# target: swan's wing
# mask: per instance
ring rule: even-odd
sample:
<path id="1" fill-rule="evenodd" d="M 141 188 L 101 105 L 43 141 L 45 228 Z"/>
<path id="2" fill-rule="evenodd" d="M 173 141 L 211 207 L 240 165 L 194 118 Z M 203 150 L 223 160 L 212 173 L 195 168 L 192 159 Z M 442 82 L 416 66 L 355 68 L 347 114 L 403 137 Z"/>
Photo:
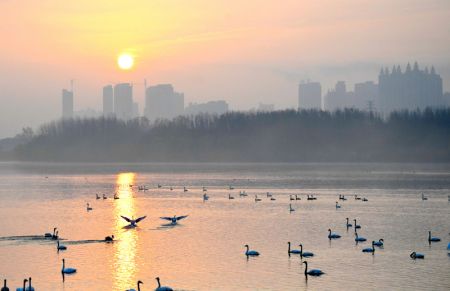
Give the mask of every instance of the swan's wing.
<path id="1" fill-rule="evenodd" d="M 170 221 L 173 219 L 170 217 L 160 217 L 160 219 L 168 220 Z"/>
<path id="2" fill-rule="evenodd" d="M 126 217 L 121 215 L 122 218 L 128 222 L 132 223 L 131 222 L 131 219 L 130 219 Z"/>
<path id="3" fill-rule="evenodd" d="M 183 216 L 181 216 L 177 217 L 177 220 L 180 220 L 185 218 L 189 216 L 187 215 Z"/>
<path id="4" fill-rule="evenodd" d="M 146 216 L 142 216 L 144 217 L 141 217 L 135 220 L 136 224 L 137 223 L 142 220 L 146 218 Z"/>

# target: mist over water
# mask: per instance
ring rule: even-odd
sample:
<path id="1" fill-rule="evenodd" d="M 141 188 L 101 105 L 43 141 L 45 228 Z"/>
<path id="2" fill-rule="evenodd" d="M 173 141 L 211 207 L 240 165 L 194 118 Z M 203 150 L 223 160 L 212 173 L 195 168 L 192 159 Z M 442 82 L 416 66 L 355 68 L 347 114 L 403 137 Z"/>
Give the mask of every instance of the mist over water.
<path id="1" fill-rule="evenodd" d="M 446 164 L 78 164 L 0 163 L 0 256 L 5 263 L 0 265 L 0 276 L 8 278 L 10 287 L 20 286 L 23 278 L 31 276 L 36 290 L 123 290 L 134 287 L 137 280 L 145 281 L 142 290 L 153 290 L 156 286 L 155 277 L 159 276 L 164 284 L 178 290 L 359 290 L 375 289 L 449 290 L 450 259 L 445 248 L 449 240 L 450 218 L 448 197 L 450 186 L 450 166 Z M 308 260 L 310 268 L 318 268 L 327 273 L 321 277 L 305 279 L 299 257 L 287 254 L 287 241 L 292 241 L 294 249 L 301 242 L 306 250 L 316 255 Z M 354 230 L 345 228 L 345 217 L 358 219 L 363 228 L 357 232 L 369 240 L 385 239 L 384 249 L 376 249 L 374 256 L 360 252 L 370 243 L 354 244 Z M 57 253 L 54 241 L 19 238 L 13 236 L 42 235 L 57 226 L 68 250 Z M 159 216 L 190 215 L 174 227 L 164 227 Z M 122 229 L 127 224 L 119 215 L 138 217 L 148 215 L 136 229 Z M 77 274 L 65 277 L 64 284 L 60 272 L 62 257 L 68 266 L 77 268 Z M 244 244 L 261 252 L 261 257 L 245 259 Z M 429 245 L 427 239 L 429 229 L 443 241 Z M 327 228 L 342 235 L 341 239 L 329 242 Z M 98 241 L 112 233 L 118 240 L 111 245 Z M 408 256 L 413 251 L 425 253 L 425 260 L 413 260 Z M 128 185 L 148 185 L 149 191 L 141 192 Z M 340 193 L 349 199 L 339 202 L 341 209 L 336 209 L 335 204 Z M 202 201 L 203 185 L 208 189 L 209 201 Z M 289 201 L 289 194 L 300 194 L 301 201 Z M 306 201 L 306 194 L 315 193 L 317 201 Z M 353 199 L 354 194 L 368 198 L 367 203 Z M 110 198 L 95 200 L 95 194 L 104 194 Z M 94 210 L 86 212 L 86 202 L 90 202 Z M 272 192 L 275 202 L 266 197 L 266 192 Z M 239 192 L 245 190 L 249 197 L 239 197 Z M 430 199 L 424 202 L 420 197 L 422 192 Z M 256 193 L 263 201 L 255 203 L 254 197 Z M 120 199 L 112 200 L 113 193 L 118 193 Z M 295 210 L 289 214 L 290 202 Z M 188 188 L 189 192 L 183 192 L 183 186 Z M 228 194 L 236 198 L 229 201 Z"/>

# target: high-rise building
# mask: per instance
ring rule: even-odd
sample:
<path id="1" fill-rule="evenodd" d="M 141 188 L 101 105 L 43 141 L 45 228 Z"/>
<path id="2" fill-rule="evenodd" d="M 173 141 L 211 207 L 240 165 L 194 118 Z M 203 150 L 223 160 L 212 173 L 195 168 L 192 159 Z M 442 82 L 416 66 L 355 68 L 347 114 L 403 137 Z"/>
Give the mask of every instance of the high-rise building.
<path id="1" fill-rule="evenodd" d="M 122 83 L 114 85 L 114 110 L 115 116 L 119 119 L 128 120 L 133 118 L 133 102 L 132 85 L 128 83 Z"/>
<path id="2" fill-rule="evenodd" d="M 331 111 L 348 107 L 354 107 L 354 106 L 351 101 L 351 100 L 353 96 L 353 92 L 347 92 L 346 87 L 346 85 L 344 81 L 338 81 L 336 85 L 334 90 L 329 90 L 325 96 L 325 109 Z"/>
<path id="3" fill-rule="evenodd" d="M 322 97 L 321 84 L 318 82 L 311 82 L 303 82 L 299 84 L 298 97 L 298 109 L 322 109 Z"/>
<path id="4" fill-rule="evenodd" d="M 228 110 L 228 104 L 227 102 L 222 100 L 217 100 L 219 101 L 211 101 L 204 103 L 190 103 L 185 109 L 185 113 L 188 114 L 194 114 L 192 115 L 203 113 L 216 114 L 220 115 L 226 113 Z"/>
<path id="5" fill-rule="evenodd" d="M 361 110 L 378 111 L 379 107 L 378 85 L 371 81 L 365 81 L 367 82 L 359 83 L 355 84 L 354 91 L 354 100 L 353 100 L 355 107 Z"/>
<path id="6" fill-rule="evenodd" d="M 62 92 L 62 118 L 66 119 L 69 118 L 73 118 L 74 107 L 73 104 L 73 91 L 68 91 L 70 90 L 63 89 Z"/>
<path id="7" fill-rule="evenodd" d="M 391 72 L 386 68 L 381 70 L 379 77 L 380 110 L 387 115 L 390 111 L 406 109 L 410 110 L 423 109 L 427 107 L 437 107 L 442 106 L 444 102 L 443 97 L 443 89 L 442 78 L 435 71 L 433 66 L 430 71 L 428 69 L 420 70 L 417 62 L 412 69 L 409 63 L 404 73 L 399 66 L 394 66 Z"/>
<path id="8" fill-rule="evenodd" d="M 114 98 L 113 89 L 112 85 L 108 85 L 104 87 L 103 88 L 103 116 L 107 117 L 110 116 L 114 115 Z"/>
<path id="9" fill-rule="evenodd" d="M 182 93 L 175 92 L 171 84 L 159 84 L 161 85 L 151 86 L 146 89 L 145 104 L 145 116 L 150 120 L 154 120 L 160 118 L 171 119 L 175 117 L 183 114 L 184 110 L 184 94 Z"/>

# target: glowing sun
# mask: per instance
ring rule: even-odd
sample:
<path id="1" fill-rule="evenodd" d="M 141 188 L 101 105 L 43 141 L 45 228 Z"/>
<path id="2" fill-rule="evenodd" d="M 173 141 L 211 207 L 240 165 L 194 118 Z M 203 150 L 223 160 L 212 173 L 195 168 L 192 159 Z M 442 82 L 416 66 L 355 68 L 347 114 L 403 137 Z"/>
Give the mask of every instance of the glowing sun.
<path id="1" fill-rule="evenodd" d="M 117 62 L 119 67 L 120 68 L 124 70 L 128 70 L 132 68 L 134 64 L 134 59 L 132 55 L 125 53 L 122 54 L 118 56 Z"/>

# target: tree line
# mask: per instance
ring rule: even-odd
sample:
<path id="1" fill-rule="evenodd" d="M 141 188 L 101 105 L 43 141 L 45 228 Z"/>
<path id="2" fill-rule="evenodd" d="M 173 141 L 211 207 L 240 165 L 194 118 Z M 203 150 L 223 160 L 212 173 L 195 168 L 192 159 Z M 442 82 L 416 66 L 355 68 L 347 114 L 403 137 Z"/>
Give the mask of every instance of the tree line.
<path id="1" fill-rule="evenodd" d="M 370 162 L 450 162 L 450 108 L 445 109 L 428 109 L 421 111 L 397 111 L 384 118 L 374 113 L 350 109 L 339 110 L 334 112 L 315 110 L 290 110 L 267 112 L 231 112 L 221 115 L 202 114 L 189 116 L 180 116 L 172 120 L 161 119 L 150 123 L 146 118 L 138 118 L 127 121 L 106 117 L 83 119 L 72 119 L 55 121 L 42 125 L 27 143 L 17 146 L 15 150 L 15 159 L 35 161 L 118 162 Z"/>

